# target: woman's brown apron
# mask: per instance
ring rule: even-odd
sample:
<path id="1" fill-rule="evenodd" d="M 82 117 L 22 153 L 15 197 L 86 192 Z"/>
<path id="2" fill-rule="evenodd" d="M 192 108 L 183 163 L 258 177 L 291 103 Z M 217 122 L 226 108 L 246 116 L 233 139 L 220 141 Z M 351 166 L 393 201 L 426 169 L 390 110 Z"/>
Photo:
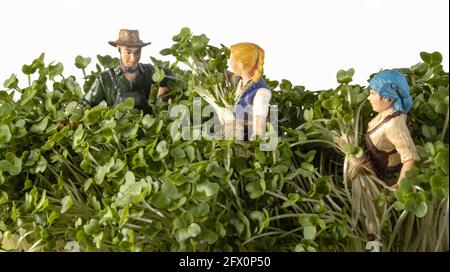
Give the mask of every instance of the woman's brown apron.
<path id="1" fill-rule="evenodd" d="M 388 116 L 374 128 L 370 131 L 365 134 L 365 140 L 367 151 L 367 155 L 373 166 L 377 175 L 380 179 L 384 179 L 392 177 L 394 173 L 398 172 L 401 168 L 401 164 L 393 167 L 388 167 L 389 160 L 389 156 L 397 152 L 395 148 L 391 151 L 387 152 L 377 149 L 371 140 L 369 136 L 379 129 L 382 125 L 386 123 L 392 119 L 402 114 L 402 111 L 397 111 L 392 114 Z"/>

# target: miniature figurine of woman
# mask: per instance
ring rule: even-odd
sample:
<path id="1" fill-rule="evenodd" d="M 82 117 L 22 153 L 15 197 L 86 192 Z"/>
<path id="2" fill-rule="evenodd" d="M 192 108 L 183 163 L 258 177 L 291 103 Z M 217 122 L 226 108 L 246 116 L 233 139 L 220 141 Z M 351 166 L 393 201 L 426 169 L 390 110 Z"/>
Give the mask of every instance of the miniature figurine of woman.
<path id="1" fill-rule="evenodd" d="M 264 61 L 264 49 L 253 43 L 238 43 L 230 47 L 230 65 L 235 76 L 239 77 L 238 84 L 235 94 L 235 105 L 234 112 L 236 116 L 236 122 L 244 127 L 244 140 L 252 140 L 256 138 L 256 134 L 260 136 L 264 134 L 266 130 L 266 121 L 268 114 L 269 104 L 271 97 L 271 91 L 262 78 Z"/>
<path id="2" fill-rule="evenodd" d="M 412 106 L 413 102 L 408 84 L 406 79 L 400 72 L 393 70 L 386 70 L 377 74 L 369 81 L 370 89 L 370 95 L 368 99 L 371 103 L 373 110 L 379 114 L 369 122 L 367 132 L 365 137 L 368 156 L 372 163 L 378 176 L 382 179 L 400 171 L 400 174 L 397 182 L 393 187 L 398 188 L 401 180 L 405 177 L 405 173 L 412 169 L 414 162 L 420 159 L 406 123 L 406 115 Z"/>

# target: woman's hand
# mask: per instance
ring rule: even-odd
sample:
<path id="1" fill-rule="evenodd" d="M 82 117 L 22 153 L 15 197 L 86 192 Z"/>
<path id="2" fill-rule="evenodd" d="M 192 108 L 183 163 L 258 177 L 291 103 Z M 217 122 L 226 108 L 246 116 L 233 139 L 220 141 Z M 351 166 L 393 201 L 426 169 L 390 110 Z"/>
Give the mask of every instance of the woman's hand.
<path id="1" fill-rule="evenodd" d="M 411 170 L 414 165 L 414 160 L 409 160 L 404 162 L 402 167 L 401 170 L 400 175 L 396 184 L 392 186 L 390 187 L 397 190 L 400 186 L 400 183 L 403 178 L 405 177 L 407 172 Z"/>

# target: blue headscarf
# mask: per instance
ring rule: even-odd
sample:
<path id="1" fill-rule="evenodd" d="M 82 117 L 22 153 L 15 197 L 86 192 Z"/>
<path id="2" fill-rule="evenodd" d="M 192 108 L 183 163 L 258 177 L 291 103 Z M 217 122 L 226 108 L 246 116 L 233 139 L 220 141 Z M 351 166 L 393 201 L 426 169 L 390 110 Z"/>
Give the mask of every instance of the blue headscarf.
<path id="1" fill-rule="evenodd" d="M 394 101 L 393 108 L 407 114 L 411 108 L 413 103 L 413 99 L 410 95 L 410 89 L 406 79 L 404 75 L 397 71 L 393 70 L 385 70 L 375 75 L 369 82 L 370 87 L 375 91 L 381 96 L 390 99 Z"/>

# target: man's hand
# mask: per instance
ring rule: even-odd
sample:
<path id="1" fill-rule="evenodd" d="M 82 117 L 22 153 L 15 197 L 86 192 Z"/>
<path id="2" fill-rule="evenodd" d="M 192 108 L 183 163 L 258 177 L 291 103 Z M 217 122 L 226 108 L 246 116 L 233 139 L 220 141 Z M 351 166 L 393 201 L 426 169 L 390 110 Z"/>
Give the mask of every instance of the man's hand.
<path id="1" fill-rule="evenodd" d="M 169 90 L 168 87 L 159 87 L 157 95 L 157 97 L 160 97 L 163 101 L 167 101 L 168 97 L 166 94 L 167 94 Z"/>
<path id="2" fill-rule="evenodd" d="M 399 189 L 400 185 L 400 182 L 397 182 L 397 183 L 393 185 L 390 187 L 392 190 L 396 190 Z"/>
<path id="3" fill-rule="evenodd" d="M 409 160 L 404 162 L 402 167 L 401 170 L 397 183 L 394 185 L 390 187 L 395 190 L 399 188 L 400 187 L 400 183 L 402 179 L 406 177 L 406 172 L 410 171 L 413 168 L 414 164 L 414 160 Z"/>
<path id="4" fill-rule="evenodd" d="M 79 123 L 80 122 L 69 120 L 63 120 L 60 124 L 59 123 L 58 130 L 62 130 L 65 126 L 69 126 L 69 129 L 76 129 L 78 127 Z"/>

